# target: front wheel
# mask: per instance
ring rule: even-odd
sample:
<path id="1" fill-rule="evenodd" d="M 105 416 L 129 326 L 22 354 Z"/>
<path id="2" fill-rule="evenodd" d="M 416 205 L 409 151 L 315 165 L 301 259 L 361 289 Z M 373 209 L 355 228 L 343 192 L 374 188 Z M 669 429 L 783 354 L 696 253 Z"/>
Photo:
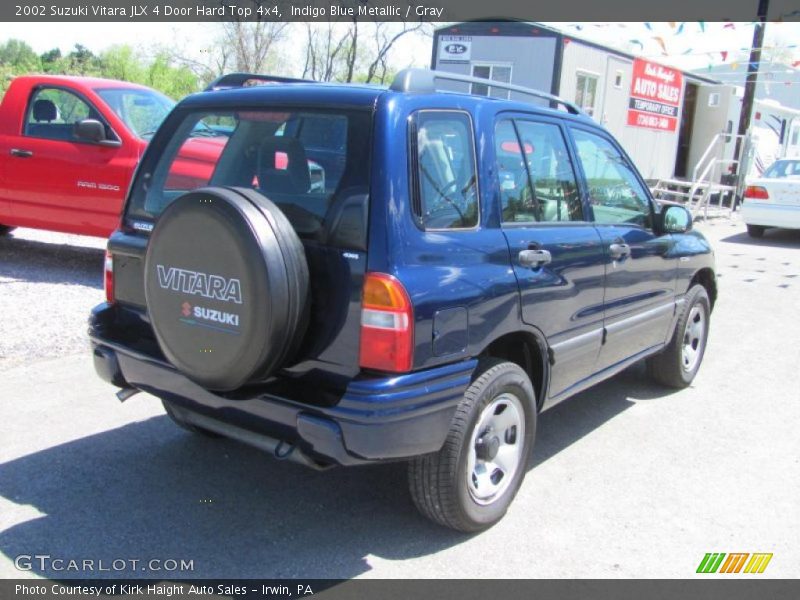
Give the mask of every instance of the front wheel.
<path id="1" fill-rule="evenodd" d="M 439 452 L 414 459 L 409 465 L 409 482 L 412 498 L 422 514 L 443 526 L 466 532 L 475 532 L 491 527 L 503 517 L 516 494 L 524 477 L 535 435 L 536 423 L 536 399 L 530 379 L 520 367 L 513 363 L 494 360 L 482 366 L 483 370 L 467 390 L 457 409 L 445 444 Z"/>
<path id="2" fill-rule="evenodd" d="M 761 226 L 753 225 L 747 225 L 747 232 L 750 237 L 755 238 L 759 238 L 763 237 L 765 231 L 765 227 Z"/>
<path id="3" fill-rule="evenodd" d="M 678 321 L 670 343 L 661 353 L 648 359 L 647 363 L 648 371 L 654 380 L 668 387 L 685 388 L 691 384 L 699 369 L 703 359 L 709 330 L 710 304 L 707 292 L 702 285 L 696 284 L 687 292 L 685 307 Z"/>

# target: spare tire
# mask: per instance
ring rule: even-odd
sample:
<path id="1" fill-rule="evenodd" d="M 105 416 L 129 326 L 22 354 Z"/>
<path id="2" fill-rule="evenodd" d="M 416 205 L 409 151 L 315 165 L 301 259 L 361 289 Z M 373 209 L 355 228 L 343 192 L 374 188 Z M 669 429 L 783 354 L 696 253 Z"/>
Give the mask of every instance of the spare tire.
<path id="1" fill-rule="evenodd" d="M 304 336 L 307 321 L 309 276 L 303 247 L 292 226 L 277 206 L 256 191 L 246 189 L 213 187 L 196 190 L 180 196 L 163 211 L 151 234 L 145 260 L 145 296 L 150 321 L 160 347 L 168 361 L 189 378 L 206 388 L 217 391 L 230 391 L 248 383 L 265 379 L 292 358 Z"/>

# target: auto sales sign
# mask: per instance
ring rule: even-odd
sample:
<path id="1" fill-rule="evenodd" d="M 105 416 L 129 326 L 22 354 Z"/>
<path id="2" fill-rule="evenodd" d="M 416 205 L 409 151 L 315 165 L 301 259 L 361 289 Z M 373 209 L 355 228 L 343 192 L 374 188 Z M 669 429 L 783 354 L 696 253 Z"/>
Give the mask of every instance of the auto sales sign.
<path id="1" fill-rule="evenodd" d="M 627 121 L 628 125 L 640 127 L 674 132 L 676 129 L 683 85 L 682 74 L 679 70 L 641 59 L 635 59 L 633 65 L 633 72 Z"/>

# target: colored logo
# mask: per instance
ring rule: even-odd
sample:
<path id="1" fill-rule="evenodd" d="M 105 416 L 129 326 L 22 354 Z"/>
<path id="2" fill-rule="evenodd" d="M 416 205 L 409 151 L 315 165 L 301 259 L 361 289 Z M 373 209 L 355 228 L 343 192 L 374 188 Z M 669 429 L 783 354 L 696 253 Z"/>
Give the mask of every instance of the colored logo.
<path id="1" fill-rule="evenodd" d="M 180 305 L 180 311 L 183 316 L 180 321 L 189 325 L 205 327 L 215 330 L 238 335 L 238 331 L 225 327 L 221 327 L 215 324 L 225 325 L 229 325 L 235 328 L 239 328 L 240 316 L 235 313 L 231 313 L 190 304 L 187 300 Z M 201 321 L 211 322 L 205 323 Z"/>
<path id="2" fill-rule="evenodd" d="M 696 572 L 705 574 L 714 573 L 740 573 L 759 574 L 764 572 L 773 555 L 772 553 L 706 553 L 704 557 L 697 568 Z"/>

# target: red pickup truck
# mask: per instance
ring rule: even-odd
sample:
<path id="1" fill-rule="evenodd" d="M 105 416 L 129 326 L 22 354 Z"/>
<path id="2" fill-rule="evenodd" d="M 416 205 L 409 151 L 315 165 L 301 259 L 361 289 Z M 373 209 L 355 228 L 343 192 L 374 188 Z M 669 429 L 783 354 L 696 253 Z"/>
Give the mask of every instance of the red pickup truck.
<path id="1" fill-rule="evenodd" d="M 149 140 L 174 104 L 169 98 L 147 87 L 130 83 L 96 78 L 34 75 L 19 77 L 12 81 L 0 106 L 0 236 L 17 227 L 27 227 L 87 235 L 108 236 L 117 226 L 122 205 L 132 174 Z M 227 140 L 226 135 L 204 125 L 180 150 L 177 168 L 182 172 L 169 175 L 208 181 L 216 158 Z"/>

